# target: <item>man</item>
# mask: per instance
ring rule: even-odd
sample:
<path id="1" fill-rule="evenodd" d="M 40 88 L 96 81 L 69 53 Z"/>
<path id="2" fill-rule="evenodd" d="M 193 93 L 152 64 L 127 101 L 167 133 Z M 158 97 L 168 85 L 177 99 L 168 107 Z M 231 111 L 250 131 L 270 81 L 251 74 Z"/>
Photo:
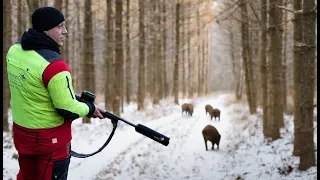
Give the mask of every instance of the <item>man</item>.
<path id="1" fill-rule="evenodd" d="M 64 37 L 67 33 L 64 16 L 57 9 L 50 7 L 43 7 L 35 10 L 32 15 L 32 27 L 22 35 L 21 42 L 10 47 L 6 58 L 9 84 L 11 95 L 11 101 L 13 121 L 13 135 L 14 143 L 19 155 L 19 163 L 20 169 L 16 179 L 32 180 L 67 179 L 68 169 L 70 161 L 71 121 L 84 116 L 103 119 L 102 113 L 104 111 L 92 103 L 85 103 L 77 101 L 75 95 L 72 85 L 72 80 L 69 67 L 60 55 L 59 47 L 63 45 Z"/>

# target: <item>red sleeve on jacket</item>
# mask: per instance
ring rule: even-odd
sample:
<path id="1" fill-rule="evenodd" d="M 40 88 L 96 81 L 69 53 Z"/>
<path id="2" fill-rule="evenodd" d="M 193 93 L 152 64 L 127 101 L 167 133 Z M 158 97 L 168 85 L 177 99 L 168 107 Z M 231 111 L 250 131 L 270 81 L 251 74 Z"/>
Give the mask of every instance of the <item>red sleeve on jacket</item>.
<path id="1" fill-rule="evenodd" d="M 57 74 L 61 72 L 66 71 L 70 72 L 70 70 L 68 66 L 65 61 L 61 60 L 56 60 L 48 65 L 44 71 L 42 75 L 42 79 L 43 83 L 45 86 L 46 88 L 51 78 L 52 78 Z"/>

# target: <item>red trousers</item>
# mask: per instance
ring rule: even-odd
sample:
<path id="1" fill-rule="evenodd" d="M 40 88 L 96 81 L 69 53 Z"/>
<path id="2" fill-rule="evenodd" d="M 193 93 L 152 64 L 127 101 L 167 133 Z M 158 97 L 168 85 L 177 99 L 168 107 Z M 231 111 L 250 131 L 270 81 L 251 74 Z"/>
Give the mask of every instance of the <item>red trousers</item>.
<path id="1" fill-rule="evenodd" d="M 70 142 L 64 146 L 60 148 L 55 151 L 48 154 L 35 155 L 19 154 L 19 163 L 20 169 L 17 175 L 17 180 L 49 180 L 53 179 L 66 180 L 67 178 L 70 161 Z"/>

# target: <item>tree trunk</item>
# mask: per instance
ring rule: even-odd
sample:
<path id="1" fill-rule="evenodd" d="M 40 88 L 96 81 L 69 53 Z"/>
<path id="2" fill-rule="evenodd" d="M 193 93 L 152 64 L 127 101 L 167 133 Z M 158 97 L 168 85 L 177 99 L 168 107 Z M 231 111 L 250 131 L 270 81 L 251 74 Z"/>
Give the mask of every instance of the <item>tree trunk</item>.
<path id="1" fill-rule="evenodd" d="M 157 34 L 160 34 L 161 29 L 160 20 L 160 6 L 159 1 L 154 1 L 155 9 L 154 14 L 156 15 L 155 20 L 156 34 L 154 38 L 155 38 L 155 60 L 156 64 L 155 68 L 155 80 L 156 78 L 155 85 L 155 90 L 154 104 L 159 104 L 161 95 L 160 93 L 161 89 L 161 74 L 160 70 L 162 66 L 161 65 L 161 56 L 160 58 L 161 52 L 161 44 L 160 36 Z"/>
<path id="2" fill-rule="evenodd" d="M 188 93 L 188 97 L 191 98 L 193 97 L 193 93 L 194 91 L 192 89 L 192 80 L 194 68 L 192 67 L 191 54 L 190 56 L 191 52 L 191 31 L 190 33 L 191 25 L 191 13 L 188 13 L 188 24 L 187 28 L 188 30 L 187 35 L 188 41 L 187 45 L 188 43 L 188 87 L 189 91 Z M 189 0 L 188 4 L 189 6 L 189 10 L 191 10 L 191 3 Z"/>
<path id="3" fill-rule="evenodd" d="M 205 87 L 205 95 L 208 95 L 208 91 L 209 77 L 209 66 L 210 62 L 209 51 L 210 39 L 209 30 L 209 26 L 206 31 L 206 36 L 205 51 L 206 58 L 205 63 L 206 61 L 205 68 L 205 85 L 204 83 Z"/>
<path id="4" fill-rule="evenodd" d="M 249 36 L 249 29 L 248 22 L 249 24 L 248 18 L 246 2 L 245 0 L 242 0 L 241 6 L 242 12 L 241 34 L 242 42 L 242 53 L 243 65 L 245 72 L 246 91 L 247 99 L 249 105 L 250 113 L 252 114 L 256 113 L 256 107 L 254 104 L 254 99 L 252 90 L 253 86 L 252 67 L 251 57 L 250 55 Z"/>
<path id="5" fill-rule="evenodd" d="M 198 6 L 195 8 L 197 8 L 196 12 L 197 26 L 197 36 L 198 40 L 197 49 L 198 57 L 197 55 L 198 59 L 197 58 L 198 62 L 198 67 L 197 71 L 198 71 L 197 75 L 198 79 L 197 88 L 198 96 L 201 96 L 202 92 L 201 91 L 201 61 L 201 47 L 200 49 L 201 42 L 200 44 L 201 40 L 201 36 L 200 31 L 201 30 L 200 23 L 200 6 L 201 2 L 200 1 L 202 0 L 199 0 Z"/>
<path id="6" fill-rule="evenodd" d="M 164 89 L 164 85 L 163 87 L 164 79 L 163 71 L 164 66 L 163 54 L 163 38 L 161 38 L 161 35 L 163 31 L 162 29 L 164 28 L 162 25 L 162 20 L 161 22 L 162 16 L 162 10 L 161 1 L 157 1 L 158 14 L 157 18 L 158 36 L 157 34 L 158 43 L 157 41 L 158 57 L 158 73 L 158 88 L 157 95 L 160 101 L 164 96 L 164 93 L 163 95 Z"/>
<path id="7" fill-rule="evenodd" d="M 8 116 L 8 110 L 10 107 L 10 94 L 8 81 L 7 70 L 6 59 L 6 55 L 9 49 L 12 44 L 12 30 L 11 26 L 12 22 L 11 18 L 12 16 L 12 12 L 11 1 L 9 0 L 4 0 L 3 3 L 3 26 L 4 24 L 3 33 L 4 40 L 3 49 L 3 76 L 3 131 L 7 132 L 9 131 Z"/>
<path id="8" fill-rule="evenodd" d="M 104 54 L 106 58 L 105 65 L 106 63 L 106 67 L 105 90 L 105 108 L 110 110 L 112 109 L 113 85 L 113 74 L 114 76 L 113 69 L 114 54 L 113 41 L 113 29 L 112 6 L 112 0 L 107 0 L 107 9 L 106 13 L 107 21 L 105 29 L 105 37 L 106 37 L 105 41 L 105 45 Z"/>
<path id="9" fill-rule="evenodd" d="M 145 30 L 144 19 L 145 21 L 144 15 L 144 11 L 145 9 L 143 0 L 139 0 L 139 30 L 140 34 L 139 39 L 139 63 L 138 82 L 138 110 L 140 111 L 144 109 L 145 88 L 145 65 L 144 67 L 145 61 L 145 55 L 144 51 L 145 47 Z"/>
<path id="10" fill-rule="evenodd" d="M 176 36 L 175 41 L 176 39 L 175 55 L 174 72 L 173 76 L 174 78 L 173 88 L 174 98 L 174 102 L 175 104 L 179 104 L 178 100 L 179 90 L 179 55 L 180 43 L 179 39 L 180 31 L 179 33 L 180 25 L 180 4 L 178 1 L 176 4 L 176 29 L 175 33 Z"/>
<path id="11" fill-rule="evenodd" d="M 299 170 L 306 170 L 311 167 L 315 165 L 315 153 L 314 138 L 313 111 L 314 86 L 315 70 L 315 33 L 316 8 L 315 1 L 311 0 L 303 0 L 303 9 L 302 24 L 302 41 L 295 41 L 294 47 L 300 46 L 301 53 L 301 59 L 294 59 L 294 62 L 299 61 L 301 66 L 297 67 L 301 69 L 297 72 L 298 74 L 300 70 L 300 80 L 301 85 L 299 89 L 295 89 L 295 92 L 300 92 L 296 94 L 299 95 L 300 103 L 297 105 L 295 101 L 295 110 L 300 112 L 300 116 L 296 117 L 298 121 L 295 127 L 295 137 L 299 143 L 299 151 L 300 159 Z"/>
<path id="12" fill-rule="evenodd" d="M 64 12 L 63 7 L 64 9 L 63 4 L 63 0 L 57 0 L 55 1 L 54 2 L 54 7 L 60 11 L 62 13 L 64 13 Z M 68 64 L 68 60 L 66 56 L 65 55 L 65 46 L 61 46 L 63 47 L 60 47 L 60 53 L 61 55 Z M 64 14 L 65 18 L 66 20 L 66 15 Z M 65 42 L 67 39 L 66 37 Z"/>
<path id="13" fill-rule="evenodd" d="M 256 83 L 255 72 L 253 66 L 254 66 L 253 59 L 255 59 L 253 55 L 253 51 L 258 52 L 259 48 L 251 48 L 255 45 L 252 46 L 250 42 L 249 41 L 250 37 L 249 36 L 256 36 L 254 35 L 250 35 L 249 32 L 250 32 L 248 28 L 248 43 L 249 42 L 247 50 L 248 52 L 248 59 L 247 57 L 248 62 L 249 76 L 250 82 L 251 102 L 251 106 L 250 110 L 252 114 L 255 114 L 257 109 L 257 95 L 256 88 L 257 90 Z M 254 42 L 258 42 L 258 39 L 255 39 Z"/>
<path id="14" fill-rule="evenodd" d="M 54 8 L 58 9 L 61 13 L 62 11 L 63 0 L 55 0 L 54 3 Z"/>
<path id="15" fill-rule="evenodd" d="M 30 24 L 32 25 L 31 17 L 33 12 L 39 7 L 39 1 L 37 0 L 27 0 L 27 2 L 29 10 L 30 15 L 27 17 L 30 17 Z"/>
<path id="16" fill-rule="evenodd" d="M 154 32 L 155 32 L 152 26 L 154 24 L 149 24 L 145 29 L 146 33 L 145 34 L 145 42 L 147 46 L 146 47 L 145 63 L 145 67 L 149 67 L 145 69 L 146 92 L 145 90 L 145 97 L 146 97 L 152 93 L 150 92 L 154 92 L 154 85 L 152 84 L 154 80 L 154 78 L 153 80 L 154 74 L 153 73 L 155 68 L 154 65 L 155 63 L 153 59 L 152 61 L 150 60 L 154 58 L 155 47 L 154 49 Z M 145 12 L 145 17 L 150 17 L 153 18 L 154 16 L 154 12 L 153 14 L 154 9 L 152 8 L 147 8 Z M 144 23 L 148 24 L 147 22 L 148 18 L 144 19 Z M 145 5 L 146 7 L 150 7 L 147 2 Z"/>
<path id="17" fill-rule="evenodd" d="M 83 78 L 82 80 L 83 73 L 82 68 L 83 56 L 84 52 L 82 51 L 78 52 L 77 50 L 77 57 L 78 63 L 75 63 L 76 75 L 75 82 L 77 91 L 81 91 L 83 87 L 82 88 Z M 81 35 L 79 33 L 83 34 L 82 22 L 83 16 L 82 16 L 83 14 L 81 2 L 77 2 L 75 3 L 78 9 L 77 14 L 77 34 L 77 40 L 79 44 L 78 45 L 78 49 L 83 49 L 83 39 Z"/>
<path id="18" fill-rule="evenodd" d="M 71 47 L 70 46 L 71 50 L 70 58 L 71 66 L 73 87 L 74 87 L 74 91 L 77 92 L 78 90 L 77 85 L 78 87 L 77 80 L 77 76 L 78 72 L 77 67 L 76 67 L 78 63 L 77 64 L 78 58 L 77 60 L 75 54 L 76 48 L 75 43 L 71 43 Z M 73 26 L 71 34 L 70 39 L 71 42 L 76 42 L 76 27 L 75 29 L 76 23 L 74 23 Z"/>
<path id="19" fill-rule="evenodd" d="M 201 65 L 202 69 L 201 74 L 201 89 L 202 95 L 205 95 L 205 83 L 206 85 L 205 77 L 206 73 L 205 72 L 206 66 L 205 57 L 206 57 L 205 53 L 206 39 L 207 39 L 205 30 L 204 28 L 204 32 L 202 36 L 203 36 L 202 39 L 202 61 Z"/>
<path id="20" fill-rule="evenodd" d="M 71 51 L 70 58 L 71 65 L 72 79 L 73 85 L 75 92 L 79 92 L 79 80 L 78 76 L 79 72 L 79 63 L 77 62 L 81 62 L 81 59 L 78 57 L 80 53 L 76 52 L 76 49 L 82 49 L 80 48 L 79 48 L 80 42 L 80 38 L 77 37 L 79 37 L 78 34 L 80 30 L 80 13 L 78 10 L 76 13 L 77 17 L 76 18 L 71 25 L 72 25 L 72 29 L 68 32 L 70 33 L 71 30 L 71 35 L 70 40 L 71 42 L 75 42 L 70 44 Z M 76 2 L 74 8 L 77 8 L 79 4 L 76 4 Z M 79 43 L 74 43 L 77 42 Z"/>
<path id="21" fill-rule="evenodd" d="M 266 6 L 267 4 L 267 0 L 262 0 L 261 5 L 261 18 L 262 28 L 261 32 L 260 49 L 260 60 L 261 82 L 262 98 L 263 118 L 263 133 L 265 137 L 269 137 L 271 136 L 266 134 L 270 131 L 268 131 L 268 86 L 267 75 L 268 77 L 267 68 L 266 54 L 267 42 L 267 10 Z"/>
<path id="22" fill-rule="evenodd" d="M 185 58 L 185 11 L 184 0 L 181 0 L 181 28 L 181 51 L 182 49 L 181 53 L 182 53 L 181 59 L 182 73 L 181 77 L 182 91 L 182 97 L 184 98 L 186 95 L 186 77 L 185 79 L 186 70 L 185 65 L 186 67 Z"/>
<path id="23" fill-rule="evenodd" d="M 239 69 L 237 80 L 236 91 L 236 98 L 237 100 L 241 100 L 242 98 L 242 94 L 244 93 L 242 93 L 244 85 L 243 86 L 244 82 L 243 83 L 244 79 L 243 70 Z"/>
<path id="24" fill-rule="evenodd" d="M 115 77 L 113 86 L 114 90 L 113 98 L 112 99 L 113 109 L 113 113 L 117 115 L 120 115 L 120 100 L 122 92 L 122 88 L 121 88 L 123 80 L 123 55 L 122 30 L 122 8 L 123 10 L 122 3 L 123 5 L 122 0 L 116 0 L 115 3 L 115 54 L 115 62 L 114 77 Z"/>
<path id="25" fill-rule="evenodd" d="M 259 50 L 259 43 L 258 45 L 259 40 L 259 36 L 258 34 L 259 32 L 254 30 L 252 31 L 251 32 L 249 27 L 250 36 L 249 39 L 250 39 L 248 49 L 249 53 L 247 54 L 249 55 L 248 57 L 250 77 L 251 84 L 250 82 L 251 96 L 251 101 L 253 112 L 256 113 L 257 105 L 258 101 L 257 94 L 257 87 L 258 89 L 256 82 L 258 81 L 257 76 L 255 71 L 256 69 L 254 59 L 258 59 Z M 250 1 L 248 3 L 251 8 L 252 12 L 256 17 L 258 20 L 258 16 L 255 10 L 258 3 L 252 3 L 258 1 Z"/>
<path id="26" fill-rule="evenodd" d="M 25 12 L 25 5 L 24 0 L 20 0 L 19 2 L 18 0 L 18 4 L 17 7 L 18 5 L 17 18 L 17 40 L 19 41 L 22 39 L 20 39 L 26 28 L 25 13 L 23 16 L 23 12 Z"/>
<path id="27" fill-rule="evenodd" d="M 146 59 L 147 63 L 146 67 L 148 67 L 147 70 L 147 77 L 149 77 L 147 82 L 148 86 L 148 93 L 150 96 L 150 97 L 154 104 L 155 102 L 155 94 L 157 86 L 157 79 L 156 75 L 157 75 L 156 71 L 157 67 L 157 62 L 156 55 L 157 57 L 156 42 L 156 32 L 155 23 L 153 22 L 148 25 L 152 28 L 147 28 L 149 36 L 147 38 L 146 36 L 147 42 L 150 42 L 149 49 L 147 51 L 149 55 Z M 156 1 L 152 1 L 151 3 L 151 7 L 147 13 L 148 13 L 146 17 L 151 17 L 154 22 L 157 15 L 156 14 Z"/>
<path id="28" fill-rule="evenodd" d="M 90 91 L 90 92 L 94 93 L 96 88 L 95 87 L 95 69 L 94 62 L 93 41 L 93 35 L 92 18 L 91 1 L 85 1 L 85 18 L 84 23 L 85 21 L 84 32 L 85 36 L 84 37 L 84 42 L 85 46 L 83 46 L 84 57 L 83 60 L 83 72 L 87 72 L 83 74 L 83 82 L 84 90 Z M 85 115 L 83 118 L 83 123 L 91 123 L 89 118 Z"/>
<path id="29" fill-rule="evenodd" d="M 235 49 L 234 51 L 234 35 L 232 31 L 233 30 L 229 30 L 229 34 L 230 48 L 230 54 L 232 65 L 232 69 L 233 75 L 236 81 L 236 85 L 235 94 L 237 102 L 239 99 L 237 98 L 239 98 L 237 94 L 238 94 L 240 82 L 239 75 L 236 71 L 236 63 L 234 53 Z"/>
<path id="30" fill-rule="evenodd" d="M 162 50 L 163 68 L 163 82 L 164 90 L 163 95 L 164 97 L 168 97 L 169 95 L 169 87 L 167 71 L 167 53 L 166 55 L 167 49 L 167 25 L 166 14 L 167 16 L 166 7 L 166 0 L 163 0 L 162 12 L 163 16 L 162 21 L 163 27 L 162 31 L 163 43 L 162 47 L 163 51 Z"/>
<path id="31" fill-rule="evenodd" d="M 281 44 L 282 38 L 281 25 L 282 16 L 281 9 L 276 7 L 276 5 L 281 5 L 283 0 L 270 0 L 270 4 L 269 8 L 270 16 L 269 20 L 270 22 L 270 36 L 271 66 L 270 64 L 271 72 L 271 97 L 272 101 L 271 108 L 271 115 L 269 118 L 271 122 L 270 130 L 272 140 L 277 140 L 280 136 L 280 128 L 283 123 L 283 114 L 281 98 L 281 83 L 282 61 L 281 55 L 282 43 Z"/>
<path id="32" fill-rule="evenodd" d="M 126 7 L 127 14 L 126 17 L 126 37 L 127 41 L 126 48 L 126 84 L 126 102 L 129 103 L 130 103 L 131 99 L 131 79 L 131 52 L 130 35 L 130 0 L 127 0 Z"/>
<path id="33" fill-rule="evenodd" d="M 71 60 L 69 56 L 69 42 L 70 34 L 71 32 L 69 31 L 64 41 L 64 46 L 63 44 L 62 49 L 64 49 L 63 55 L 62 53 L 63 57 L 63 58 L 68 64 L 70 66 L 72 65 Z M 65 12 L 64 14 L 66 23 L 70 25 L 68 26 L 71 26 L 71 23 L 69 19 L 70 19 L 69 14 L 70 16 L 69 5 L 68 0 L 65 0 Z M 68 30 L 70 30 L 69 28 Z"/>
<path id="34" fill-rule="evenodd" d="M 287 43 L 288 27 L 287 18 L 288 12 L 286 11 L 284 11 L 284 21 L 282 22 L 286 23 L 284 25 L 283 38 L 283 53 L 282 58 L 283 56 L 282 69 L 282 97 L 283 111 L 286 112 L 287 110 L 287 65 L 286 67 L 287 59 Z M 287 6 L 288 2 L 288 0 L 285 0 L 285 1 L 284 5 Z"/>
<path id="35" fill-rule="evenodd" d="M 302 64 L 303 59 L 302 52 L 303 49 L 299 45 L 300 42 L 302 42 L 302 16 L 299 12 L 294 14 L 294 19 L 293 23 L 294 23 L 293 29 L 294 29 L 293 35 L 294 41 L 293 52 L 293 66 L 294 88 L 294 131 L 296 132 L 300 131 L 301 121 L 302 115 L 300 109 L 300 105 L 302 102 L 301 96 L 302 98 L 301 89 L 302 89 L 301 78 L 302 69 L 301 69 L 303 62 Z M 295 135 L 294 138 L 294 143 L 293 156 L 300 156 L 301 148 L 304 144 L 299 138 L 300 136 Z M 297 11 L 302 10 L 302 0 L 294 0 L 294 4 L 293 5 L 294 11 Z"/>

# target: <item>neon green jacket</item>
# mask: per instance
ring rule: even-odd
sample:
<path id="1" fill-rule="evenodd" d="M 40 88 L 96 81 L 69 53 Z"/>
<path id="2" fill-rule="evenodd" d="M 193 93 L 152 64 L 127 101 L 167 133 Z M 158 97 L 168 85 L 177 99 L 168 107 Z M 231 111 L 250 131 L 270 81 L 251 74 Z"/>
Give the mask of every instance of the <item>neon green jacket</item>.
<path id="1" fill-rule="evenodd" d="M 23 50 L 29 47 L 23 49 L 22 44 L 14 44 L 9 50 L 6 57 L 8 77 L 11 96 L 11 101 L 13 121 L 17 124 L 24 127 L 33 129 L 44 128 L 51 128 L 56 127 L 64 123 L 65 120 L 73 120 L 93 113 L 95 109 L 94 105 L 91 103 L 83 103 L 76 100 L 74 91 L 72 85 L 72 80 L 69 67 L 59 54 L 49 48 L 31 50 Z"/>

